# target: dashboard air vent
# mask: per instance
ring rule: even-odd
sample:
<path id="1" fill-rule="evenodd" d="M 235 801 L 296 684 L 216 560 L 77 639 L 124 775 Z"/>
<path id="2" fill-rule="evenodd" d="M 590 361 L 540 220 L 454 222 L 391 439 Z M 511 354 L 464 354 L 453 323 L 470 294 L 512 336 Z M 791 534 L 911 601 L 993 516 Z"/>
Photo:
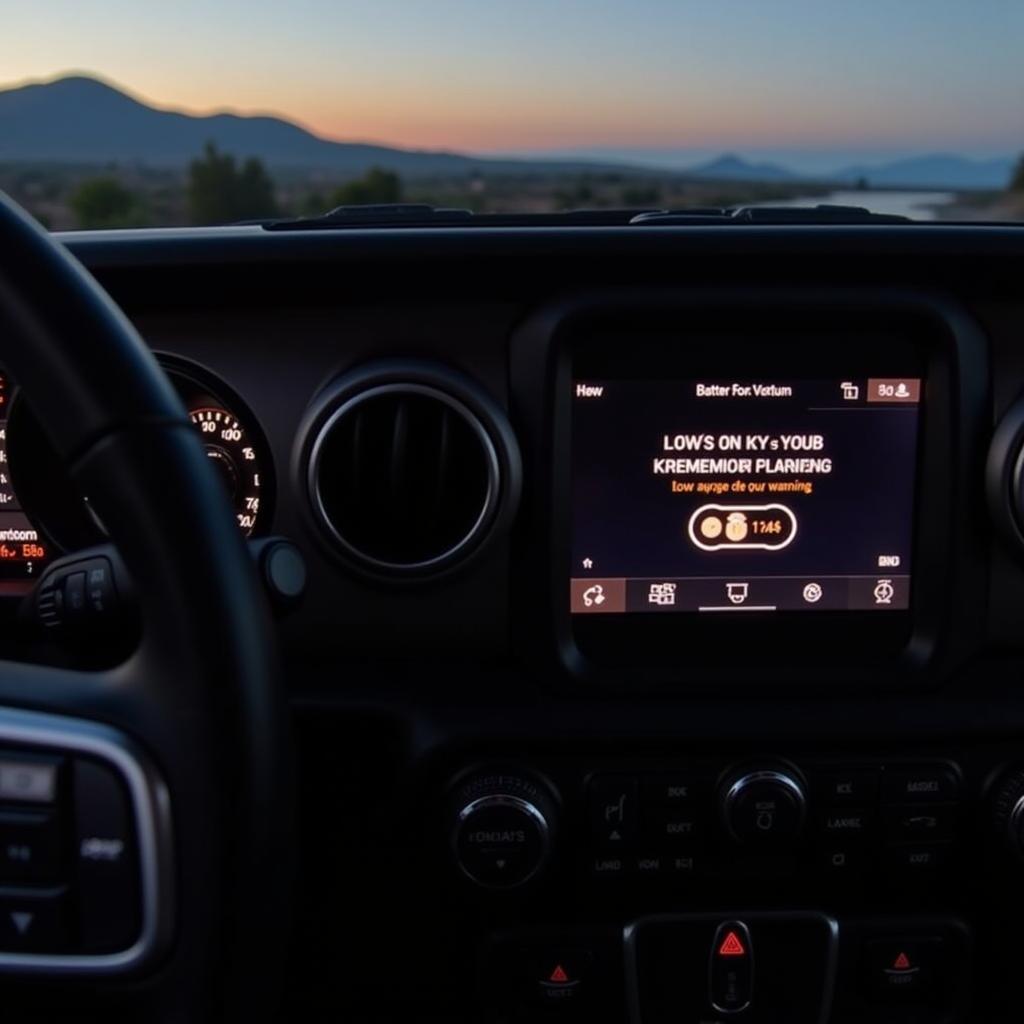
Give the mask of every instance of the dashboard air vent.
<path id="1" fill-rule="evenodd" d="M 494 521 L 501 489 L 500 461 L 493 439 L 479 417 L 465 404 L 442 389 L 424 383 L 394 382 L 373 386 L 344 398 L 323 421 L 310 449 L 308 480 L 313 509 L 328 535 L 349 559 L 376 573 L 395 575 L 430 575 L 464 558 L 478 545 Z"/>

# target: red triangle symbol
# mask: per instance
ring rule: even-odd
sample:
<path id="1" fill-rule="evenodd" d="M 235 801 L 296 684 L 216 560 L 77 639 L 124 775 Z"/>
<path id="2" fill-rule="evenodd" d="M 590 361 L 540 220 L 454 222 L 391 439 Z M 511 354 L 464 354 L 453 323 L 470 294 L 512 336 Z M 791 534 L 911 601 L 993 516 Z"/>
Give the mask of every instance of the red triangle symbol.
<path id="1" fill-rule="evenodd" d="M 569 982 L 569 977 L 563 967 L 559 964 L 554 969 L 549 977 L 549 982 L 559 984 L 564 984 Z"/>
<path id="2" fill-rule="evenodd" d="M 893 964 L 893 970 L 911 970 L 911 963 L 905 952 L 900 952 Z"/>
<path id="3" fill-rule="evenodd" d="M 746 950 L 741 940 L 735 931 L 730 930 L 721 944 L 718 951 L 718 955 L 723 957 L 746 956 Z"/>

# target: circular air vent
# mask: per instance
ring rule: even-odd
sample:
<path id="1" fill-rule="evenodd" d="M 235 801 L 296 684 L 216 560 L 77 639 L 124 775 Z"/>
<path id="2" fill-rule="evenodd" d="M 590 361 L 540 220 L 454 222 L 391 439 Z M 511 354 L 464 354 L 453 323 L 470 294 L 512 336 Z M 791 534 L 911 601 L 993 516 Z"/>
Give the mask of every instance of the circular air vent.
<path id="1" fill-rule="evenodd" d="M 506 430 L 483 422 L 492 416 L 487 402 L 478 405 L 455 395 L 450 387 L 421 380 L 388 380 L 376 383 L 361 378 L 362 388 L 343 381 L 322 407 L 308 450 L 307 481 L 314 514 L 327 537 L 348 559 L 373 572 L 385 575 L 431 575 L 467 558 L 491 530 L 507 492 L 502 470 L 509 466 Z"/>

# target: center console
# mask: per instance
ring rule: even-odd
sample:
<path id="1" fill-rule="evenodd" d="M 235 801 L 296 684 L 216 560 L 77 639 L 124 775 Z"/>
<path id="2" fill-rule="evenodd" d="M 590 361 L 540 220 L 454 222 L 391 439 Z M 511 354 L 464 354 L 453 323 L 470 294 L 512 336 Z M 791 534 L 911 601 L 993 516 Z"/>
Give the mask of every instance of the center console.
<path id="1" fill-rule="evenodd" d="M 548 698 L 559 701 L 565 735 L 518 750 L 512 741 L 439 756 L 426 833 L 454 888 L 479 914 L 481 968 L 495 1021 L 565 1019 L 649 1022 L 967 1021 L 977 997 L 972 962 L 1000 963 L 998 932 L 979 933 L 975 912 L 999 922 L 1001 880 L 1015 876 L 1024 850 L 1024 779 L 1014 745 L 933 739 L 899 742 L 893 720 L 818 743 L 796 716 L 825 722 L 842 701 L 871 694 L 882 717 L 927 706 L 979 646 L 988 582 L 984 542 L 963 528 L 976 520 L 989 414 L 985 343 L 969 315 L 940 295 L 886 291 L 704 291 L 698 294 L 648 292 L 581 295 L 551 305 L 520 326 L 511 348 L 512 410 L 528 461 L 527 520 L 515 561 L 522 655 Z M 586 728 L 604 706 L 657 709 L 683 700 L 744 709 L 731 735 L 618 742 Z M 780 726 L 776 737 L 749 724 L 759 705 Z M 1024 420 L 1002 460 L 1018 458 Z M 1005 487 L 1018 488 L 1020 473 L 1006 472 Z"/>

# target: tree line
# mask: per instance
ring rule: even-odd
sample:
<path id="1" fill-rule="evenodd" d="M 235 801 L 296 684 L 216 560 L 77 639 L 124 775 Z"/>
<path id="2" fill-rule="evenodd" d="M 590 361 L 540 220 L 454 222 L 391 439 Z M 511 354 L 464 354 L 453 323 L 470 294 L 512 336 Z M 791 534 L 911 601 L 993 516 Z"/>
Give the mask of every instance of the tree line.
<path id="1" fill-rule="evenodd" d="M 262 161 L 253 156 L 240 163 L 234 155 L 222 152 L 212 143 L 208 143 L 202 155 L 189 164 L 185 189 L 188 222 L 197 225 L 210 225 L 269 219 L 290 214 L 282 209 L 274 182 Z M 96 229 L 143 226 L 149 221 L 146 197 L 130 188 L 111 173 L 82 181 L 69 197 L 69 205 L 82 229 Z M 403 194 L 402 182 L 396 173 L 374 166 L 362 177 L 345 183 L 325 195 L 315 192 L 306 197 L 298 214 L 318 216 L 339 205 L 400 202 Z"/>
<path id="2" fill-rule="evenodd" d="M 251 157 L 241 161 L 208 142 L 202 154 L 189 164 L 183 194 L 178 186 L 173 187 L 175 216 L 169 222 L 185 222 L 196 225 L 224 224 L 270 219 L 281 216 L 317 216 L 337 206 L 402 202 L 406 192 L 398 174 L 381 167 L 371 168 L 365 175 L 327 191 L 308 189 L 298 198 L 282 202 L 281 192 L 259 158 Z M 166 212 L 153 208 L 154 196 L 134 189 L 111 173 L 81 181 L 69 196 L 68 205 L 79 227 L 88 229 L 144 226 L 150 223 L 168 223 Z M 550 197 L 554 207 L 560 209 L 611 205 L 636 206 L 666 205 L 675 197 L 664 194 L 660 184 L 649 182 L 622 183 L 615 195 L 598 193 L 590 177 L 585 175 L 569 186 L 557 186 Z M 1024 208 L 1024 155 L 1020 156 L 1004 194 L 1014 207 Z M 730 205 L 725 200 L 703 197 L 704 205 Z M 466 197 L 475 206 L 480 197 Z"/>

